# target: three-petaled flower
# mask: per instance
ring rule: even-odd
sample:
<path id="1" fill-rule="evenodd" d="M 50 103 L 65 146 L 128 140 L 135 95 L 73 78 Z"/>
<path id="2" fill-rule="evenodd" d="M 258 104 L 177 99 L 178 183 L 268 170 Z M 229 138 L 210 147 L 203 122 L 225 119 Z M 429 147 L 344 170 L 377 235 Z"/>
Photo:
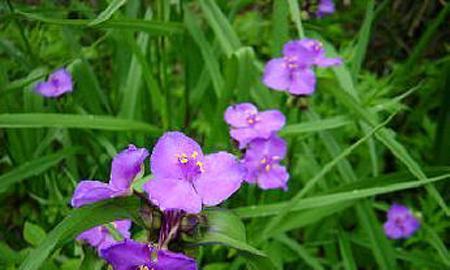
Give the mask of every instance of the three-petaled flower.
<path id="1" fill-rule="evenodd" d="M 340 65 L 343 61 L 339 58 L 327 58 L 322 43 L 314 39 L 304 38 L 305 39 L 291 41 L 285 44 L 283 50 L 283 57 L 270 60 L 265 67 L 263 78 L 263 83 L 267 86 L 275 90 L 286 91 L 294 95 L 310 95 L 315 91 L 316 77 L 312 68 L 313 66 L 326 67 Z"/>
<path id="2" fill-rule="evenodd" d="M 245 154 L 243 161 L 242 161 L 247 170 L 247 174 L 245 180 L 250 183 L 256 183 L 261 189 L 274 189 L 278 188 L 287 189 L 287 182 L 289 178 L 289 175 L 285 167 L 278 163 L 285 157 L 287 149 L 285 141 L 274 135 L 267 140 L 261 139 L 256 139 L 251 142 Z"/>
<path id="3" fill-rule="evenodd" d="M 208 206 L 215 206 L 231 196 L 234 192 L 238 190 L 244 178 L 245 170 L 239 163 L 233 155 L 225 152 L 220 152 L 208 155 L 204 155 L 200 146 L 193 140 L 180 132 L 166 132 L 158 141 L 153 150 L 151 157 L 151 170 L 154 178 L 143 186 L 144 190 L 148 193 L 150 201 L 159 207 L 162 211 L 169 210 L 183 210 L 189 213 L 199 213 L 202 208 L 202 204 Z"/>
<path id="4" fill-rule="evenodd" d="M 316 15 L 318 17 L 322 17 L 326 15 L 333 14 L 335 11 L 335 6 L 333 0 L 320 0 L 319 4 L 317 8 Z"/>
<path id="5" fill-rule="evenodd" d="M 394 203 L 388 211 L 387 216 L 387 220 L 384 224 L 384 229 L 385 233 L 389 238 L 394 239 L 409 238 L 415 231 L 419 229 L 420 226 L 420 222 L 407 207 L 396 203 Z"/>
<path id="6" fill-rule="evenodd" d="M 115 270 L 196 270 L 197 266 L 195 260 L 180 253 L 176 253 L 166 250 L 157 249 L 157 248 L 150 244 L 141 243 L 130 240 L 125 240 L 123 242 L 113 245 L 108 248 L 101 251 L 101 255 L 108 263 L 112 265 Z"/>
<path id="7" fill-rule="evenodd" d="M 41 95 L 45 97 L 58 97 L 64 94 L 73 90 L 73 83 L 71 75 L 66 69 L 60 68 L 49 75 L 48 80 L 43 82 L 38 83 L 35 87 L 35 91 Z"/>
<path id="8" fill-rule="evenodd" d="M 113 159 L 109 183 L 104 183 L 99 181 L 85 180 L 80 182 L 77 186 L 72 197 L 71 203 L 73 207 L 79 207 L 83 205 L 93 203 L 99 201 L 116 197 L 126 196 L 132 194 L 131 186 L 134 180 L 143 170 L 143 163 L 150 153 L 144 148 L 137 148 L 133 145 L 129 145 L 128 148 L 116 155 Z"/>
<path id="9" fill-rule="evenodd" d="M 273 133 L 280 130 L 285 125 L 285 117 L 279 110 L 270 110 L 259 112 L 257 108 L 251 103 L 242 103 L 230 106 L 229 106 L 225 112 L 225 120 L 231 127 L 230 134 L 232 138 L 239 142 L 239 148 L 245 148 L 250 141 L 259 138 L 268 139 Z"/>

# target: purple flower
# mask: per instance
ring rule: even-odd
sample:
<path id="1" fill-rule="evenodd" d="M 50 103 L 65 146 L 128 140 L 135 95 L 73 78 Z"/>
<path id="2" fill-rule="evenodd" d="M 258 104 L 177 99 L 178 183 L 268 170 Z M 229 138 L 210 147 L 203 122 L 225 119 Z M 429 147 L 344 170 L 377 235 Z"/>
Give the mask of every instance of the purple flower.
<path id="1" fill-rule="evenodd" d="M 73 84 L 71 75 L 65 68 L 61 68 L 50 74 L 47 81 L 41 82 L 36 85 L 35 90 L 36 92 L 45 97 L 58 97 L 64 94 L 73 90 Z"/>
<path id="2" fill-rule="evenodd" d="M 197 266 L 195 260 L 180 253 L 176 253 L 165 250 L 158 250 L 149 244 L 141 243 L 130 240 L 125 240 L 125 241 L 114 245 L 101 251 L 101 255 L 108 263 L 112 265 L 114 270 L 196 270 Z"/>
<path id="3" fill-rule="evenodd" d="M 77 240 L 86 242 L 87 243 L 98 250 L 98 252 L 104 249 L 109 247 L 117 242 L 110 233 L 107 227 L 102 225 L 90 229 L 80 234 L 77 238 Z M 126 239 L 130 239 L 130 234 L 129 230 L 131 226 L 131 220 L 120 220 L 110 223 L 110 224 L 115 227 L 122 237 Z"/>
<path id="4" fill-rule="evenodd" d="M 420 222 L 407 207 L 396 203 L 394 203 L 388 211 L 387 216 L 387 220 L 384 224 L 384 229 L 385 233 L 389 238 L 394 239 L 409 238 L 420 226 Z"/>
<path id="5" fill-rule="evenodd" d="M 323 46 L 319 41 L 312 39 L 304 38 L 304 39 L 287 42 L 283 49 L 283 57 L 270 60 L 265 67 L 263 78 L 263 83 L 267 86 L 275 90 L 286 91 L 294 95 L 311 95 L 315 90 L 316 78 L 312 66 L 327 67 L 342 64 L 341 58 L 326 58 Z"/>
<path id="6" fill-rule="evenodd" d="M 83 205 L 88 204 L 107 199 L 122 196 L 126 196 L 132 194 L 131 186 L 136 176 L 143 171 L 143 163 L 150 153 L 144 148 L 137 148 L 133 145 L 129 145 L 128 148 L 116 155 L 113 160 L 109 183 L 105 183 L 98 181 L 86 180 L 80 182 L 77 186 L 73 195 L 71 203 L 73 207 L 79 207 Z"/>
<path id="7" fill-rule="evenodd" d="M 217 205 L 229 197 L 238 190 L 243 180 L 245 171 L 233 155 L 225 152 L 220 152 L 204 156 L 202 150 L 196 142 L 182 133 L 178 132 L 166 132 L 159 140 L 153 150 L 151 157 L 151 170 L 154 178 L 145 184 L 143 188 L 148 194 L 150 200 L 162 210 L 183 210 L 189 213 L 198 213 L 202 210 L 202 205 L 211 206 Z"/>
<path id="8" fill-rule="evenodd" d="M 231 127 L 230 136 L 239 142 L 239 146 L 242 150 L 252 139 L 261 138 L 268 139 L 273 133 L 281 129 L 285 123 L 285 117 L 279 110 L 269 110 L 261 112 L 258 112 L 257 108 L 251 103 L 243 103 L 234 105 L 228 107 L 225 113 L 225 120 Z"/>
<path id="9" fill-rule="evenodd" d="M 316 13 L 317 18 L 318 17 L 322 17 L 327 15 L 332 14 L 335 12 L 335 6 L 333 0 L 320 0 Z"/>
<path id="10" fill-rule="evenodd" d="M 287 182 L 289 178 L 289 175 L 285 167 L 278 163 L 286 156 L 287 149 L 285 141 L 278 137 L 273 136 L 267 140 L 263 139 L 254 139 L 249 145 L 242 162 L 247 169 L 247 174 L 245 180 L 250 183 L 256 183 L 261 189 L 272 189 L 281 188 L 287 191 Z"/>

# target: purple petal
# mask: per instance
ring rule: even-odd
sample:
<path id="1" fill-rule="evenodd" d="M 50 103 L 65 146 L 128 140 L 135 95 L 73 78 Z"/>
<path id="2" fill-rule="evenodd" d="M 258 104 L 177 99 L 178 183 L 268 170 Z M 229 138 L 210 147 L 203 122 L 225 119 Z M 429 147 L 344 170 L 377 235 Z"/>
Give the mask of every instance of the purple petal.
<path id="1" fill-rule="evenodd" d="M 195 214 L 200 212 L 202 208 L 202 202 L 200 196 L 196 192 L 190 182 L 183 180 L 167 178 L 156 178 L 144 184 L 143 189 L 149 194 L 149 199 L 163 211 L 168 210 L 177 209 L 186 211 L 186 212 Z"/>
<path id="2" fill-rule="evenodd" d="M 197 265 L 195 260 L 180 253 L 176 253 L 164 250 L 160 250 L 158 253 L 157 262 L 155 265 L 155 270 L 197 270 Z"/>
<path id="3" fill-rule="evenodd" d="M 246 147 L 248 143 L 257 138 L 260 138 L 262 134 L 261 134 L 255 129 L 251 127 L 247 128 L 231 129 L 230 132 L 230 136 L 234 139 L 239 142 L 239 148 L 242 149 Z"/>
<path id="4" fill-rule="evenodd" d="M 167 132 L 159 139 L 153 150 L 151 157 L 151 170 L 155 178 L 164 178 L 183 179 L 184 177 L 183 171 L 179 165 L 179 156 L 183 154 L 190 156 L 196 153 L 198 161 L 203 159 L 203 154 L 199 145 L 193 140 L 180 132 Z"/>
<path id="5" fill-rule="evenodd" d="M 335 6 L 332 0 L 320 0 L 316 14 L 316 16 L 321 17 L 322 17 L 328 14 L 333 14 L 335 11 Z"/>
<path id="6" fill-rule="evenodd" d="M 400 227 L 395 224 L 394 222 L 389 221 L 385 223 L 383 227 L 386 235 L 387 236 L 392 239 L 399 239 L 403 237 L 403 233 Z"/>
<path id="7" fill-rule="evenodd" d="M 258 112 L 257 108 L 252 104 L 250 103 L 243 103 L 239 104 L 236 104 L 228 107 L 225 112 L 225 116 L 224 117 L 226 122 L 233 127 L 236 128 L 248 127 L 249 125 L 248 119 L 249 117 L 257 114 Z"/>
<path id="8" fill-rule="evenodd" d="M 127 191 L 117 190 L 105 183 L 97 181 L 92 181 L 88 180 L 86 181 L 81 181 L 77 186 L 72 197 L 71 205 L 76 208 L 80 207 L 86 204 L 94 203 L 99 201 L 109 199 L 115 197 L 127 195 Z"/>
<path id="9" fill-rule="evenodd" d="M 265 138 L 267 139 L 273 132 L 278 131 L 285 125 L 285 117 L 280 111 L 276 110 L 267 110 L 269 111 L 265 111 L 258 114 L 258 120 L 255 125 L 254 128 L 262 135 L 259 137 Z"/>
<path id="10" fill-rule="evenodd" d="M 144 160 L 148 157 L 149 153 L 145 148 L 137 148 L 133 145 L 129 145 L 127 149 L 124 150 L 115 156 L 112 162 L 112 166 L 110 180 L 110 184 L 118 189 L 126 190 L 130 189 L 132 183 L 134 179 L 143 169 L 143 164 Z"/>
<path id="11" fill-rule="evenodd" d="M 103 229 L 103 226 L 97 226 L 95 227 L 90 229 L 78 235 L 76 239 L 79 241 L 83 241 L 87 242 L 90 246 L 96 247 L 100 245 L 104 240 L 106 233 Z"/>
<path id="12" fill-rule="evenodd" d="M 342 59 L 340 58 L 328 58 L 324 56 L 321 56 L 317 58 L 315 62 L 317 66 L 324 67 L 337 66 L 342 64 Z"/>
<path id="13" fill-rule="evenodd" d="M 101 251 L 101 255 L 108 263 L 112 265 L 114 270 L 134 270 L 141 265 L 145 265 L 151 262 L 151 257 L 152 249 L 149 245 L 142 243 L 137 242 L 130 240 L 125 240 L 125 241 L 111 246 Z"/>
<path id="14" fill-rule="evenodd" d="M 222 202 L 238 190 L 242 183 L 245 174 L 245 170 L 239 163 L 233 155 L 225 152 L 220 152 L 206 156 L 204 167 L 204 171 L 194 183 L 195 188 L 202 199 L 203 204 L 210 206 L 216 205 Z"/>
<path id="15" fill-rule="evenodd" d="M 113 222 L 113 224 L 118 232 L 124 237 L 122 238 L 128 239 L 130 238 L 130 234 L 129 230 L 130 230 L 132 224 L 131 220 L 126 219 L 124 220 L 120 220 Z"/>
<path id="16" fill-rule="evenodd" d="M 287 150 L 287 146 L 285 141 L 274 135 L 268 139 L 256 139 L 250 143 L 248 149 L 245 154 L 244 161 L 247 162 L 253 163 L 257 166 L 259 165 L 261 160 L 266 157 L 276 157 L 277 160 L 281 160 L 285 157 Z"/>
<path id="17" fill-rule="evenodd" d="M 269 170 L 261 172 L 258 177 L 257 182 L 258 186 L 264 190 L 281 188 L 285 190 L 287 190 L 287 183 L 289 178 L 289 174 L 284 166 L 277 165 L 273 165 Z"/>
<path id="18" fill-rule="evenodd" d="M 403 205 L 395 203 L 394 202 L 388 211 L 387 215 L 389 220 L 392 220 L 398 218 L 404 217 L 410 215 L 411 215 L 410 209 Z"/>
<path id="19" fill-rule="evenodd" d="M 308 48 L 314 43 L 310 42 L 314 40 L 310 39 L 301 39 L 303 40 L 288 41 L 284 46 L 283 51 L 283 55 L 295 63 L 303 67 L 308 67 L 312 65 L 318 53 Z"/>
<path id="20" fill-rule="evenodd" d="M 39 82 L 35 87 L 35 91 L 41 95 L 45 97 L 57 97 L 58 95 L 55 88 L 51 83 L 45 82 Z"/>
<path id="21" fill-rule="evenodd" d="M 289 88 L 289 93 L 296 95 L 310 95 L 315 91 L 316 77 L 312 69 L 300 69 L 293 73 L 292 82 L 292 83 Z"/>
<path id="22" fill-rule="evenodd" d="M 290 71 L 287 66 L 283 58 L 277 58 L 269 61 L 265 66 L 263 78 L 263 82 L 266 86 L 271 88 L 277 90 L 283 91 L 288 89 L 291 83 L 290 75 Z"/>

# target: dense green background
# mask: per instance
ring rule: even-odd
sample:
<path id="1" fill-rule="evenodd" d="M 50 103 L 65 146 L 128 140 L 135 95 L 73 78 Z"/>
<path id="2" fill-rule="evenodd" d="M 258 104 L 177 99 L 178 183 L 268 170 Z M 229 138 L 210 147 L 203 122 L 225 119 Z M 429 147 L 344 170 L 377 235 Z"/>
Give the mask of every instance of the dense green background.
<path id="1" fill-rule="evenodd" d="M 107 202 L 74 211 L 68 205 L 76 182 L 82 179 L 108 179 L 111 158 L 130 143 L 151 149 L 158 136 L 167 130 L 181 130 L 201 142 L 207 152 L 226 150 L 239 154 L 230 141 L 223 114 L 226 107 L 236 102 L 251 101 L 262 109 L 277 108 L 288 116 L 288 124 L 280 133 L 289 142 L 289 156 L 286 162 L 291 175 L 288 192 L 266 191 L 245 184 L 224 206 L 233 212 L 212 211 L 208 215 L 215 232 L 195 237 L 186 249 L 205 270 L 243 269 L 450 269 L 449 237 L 450 159 L 450 66 L 448 28 L 450 5 L 439 1 L 336 1 L 337 13 L 319 20 L 312 18 L 313 5 L 294 0 L 254 1 L 247 0 L 149 1 L 126 0 L 103 1 L 3 1 L 0 7 L 0 269 L 100 269 L 102 264 L 93 251 L 74 242 L 74 235 L 92 226 L 130 215 L 137 220 L 138 199 L 130 198 Z M 307 100 L 308 108 L 301 111 L 286 94 L 269 90 L 260 83 L 264 63 L 272 57 L 279 56 L 283 43 L 303 35 L 323 40 L 330 56 L 340 55 L 346 63 L 341 67 L 318 70 L 317 92 Z M 422 228 L 410 240 L 388 241 L 381 230 L 386 210 L 393 201 L 409 205 L 422 219 Z M 75 80 L 75 92 L 58 99 L 45 99 L 33 92 L 33 85 L 60 66 L 67 66 Z M 139 239 L 145 236 L 141 226 L 132 229 Z"/>

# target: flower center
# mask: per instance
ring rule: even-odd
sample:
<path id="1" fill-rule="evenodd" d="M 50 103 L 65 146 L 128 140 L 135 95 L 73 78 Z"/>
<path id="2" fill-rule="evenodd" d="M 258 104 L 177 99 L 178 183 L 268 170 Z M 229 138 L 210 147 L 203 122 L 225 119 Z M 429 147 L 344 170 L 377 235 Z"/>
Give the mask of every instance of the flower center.
<path id="1" fill-rule="evenodd" d="M 205 171 L 204 168 L 204 163 L 199 160 L 198 159 L 199 155 L 197 151 L 194 151 L 189 155 L 185 153 L 177 154 L 176 157 L 177 157 L 179 166 L 180 166 L 184 176 L 188 181 L 190 181 L 194 180 L 197 176 Z"/>
<path id="2" fill-rule="evenodd" d="M 258 114 L 253 113 L 249 115 L 248 115 L 246 119 L 248 124 L 251 125 L 253 125 L 259 121 L 260 121 L 260 118 L 256 115 Z"/>
<path id="3" fill-rule="evenodd" d="M 288 56 L 284 58 L 285 62 L 285 67 L 291 70 L 295 70 L 299 68 L 300 67 L 299 63 L 298 58 L 297 56 Z"/>
<path id="4" fill-rule="evenodd" d="M 262 171 L 269 172 L 273 167 L 273 165 L 277 163 L 281 158 L 280 157 L 275 155 L 276 156 L 266 156 L 261 159 L 260 164 L 260 170 Z"/>

